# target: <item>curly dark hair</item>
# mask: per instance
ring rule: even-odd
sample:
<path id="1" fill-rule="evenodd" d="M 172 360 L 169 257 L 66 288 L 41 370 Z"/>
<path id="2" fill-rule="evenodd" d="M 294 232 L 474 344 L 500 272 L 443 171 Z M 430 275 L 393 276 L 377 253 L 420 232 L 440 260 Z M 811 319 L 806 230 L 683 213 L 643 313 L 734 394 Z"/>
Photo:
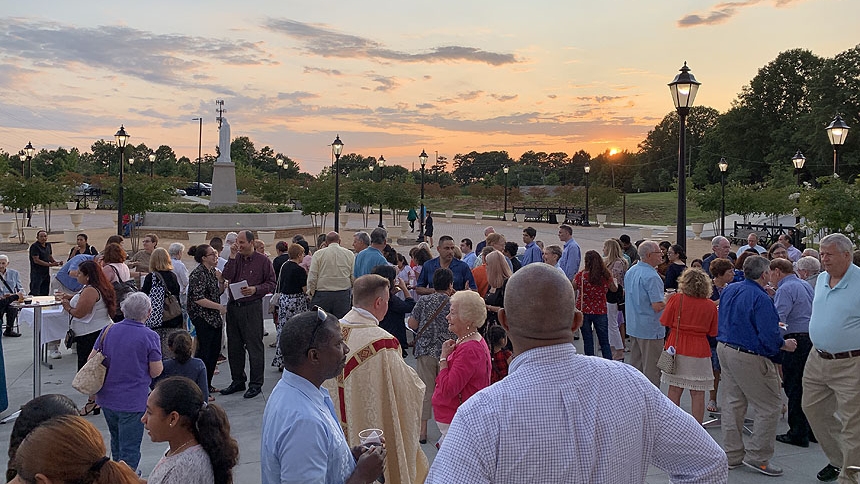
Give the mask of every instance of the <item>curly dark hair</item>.
<path id="1" fill-rule="evenodd" d="M 101 268 L 96 262 L 90 260 L 82 263 L 78 269 L 80 273 L 87 277 L 88 284 L 98 290 L 108 310 L 108 314 L 112 315 L 116 313 L 117 305 L 117 300 L 115 291 L 112 285 L 108 281 Z"/>

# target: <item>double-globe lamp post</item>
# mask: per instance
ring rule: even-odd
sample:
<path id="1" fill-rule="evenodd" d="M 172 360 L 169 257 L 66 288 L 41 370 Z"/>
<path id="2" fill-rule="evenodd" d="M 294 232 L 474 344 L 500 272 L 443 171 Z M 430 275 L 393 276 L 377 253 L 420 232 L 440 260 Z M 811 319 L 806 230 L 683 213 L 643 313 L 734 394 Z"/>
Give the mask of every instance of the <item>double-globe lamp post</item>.
<path id="1" fill-rule="evenodd" d="M 281 182 L 281 169 L 284 165 L 284 161 L 282 158 L 278 157 L 276 160 L 276 165 L 277 169 L 276 170 L 278 174 L 278 184 L 280 188 Z"/>
<path id="2" fill-rule="evenodd" d="M 419 158 L 421 169 L 421 190 L 420 197 L 421 201 L 420 205 L 419 226 L 419 235 L 417 241 L 419 243 L 424 241 L 425 204 L 424 206 L 425 180 L 424 178 L 425 174 L 425 167 L 428 157 L 428 156 L 423 148 Z"/>
<path id="3" fill-rule="evenodd" d="M 826 128 L 827 133 L 832 146 L 833 146 L 833 174 L 837 176 L 838 156 L 839 149 L 844 143 L 850 128 L 844 121 L 838 113 Z"/>
<path id="4" fill-rule="evenodd" d="M 156 160 L 156 155 L 152 152 L 148 157 L 150 165 L 150 178 L 154 178 L 153 177 L 154 164 Z"/>
<path id="5" fill-rule="evenodd" d="M 686 251 L 686 197 L 685 118 L 689 114 L 700 84 L 690 72 L 685 61 L 683 66 L 672 82 L 668 84 L 679 118 L 679 142 L 678 175 L 677 229 L 676 242 Z"/>
<path id="6" fill-rule="evenodd" d="M 583 223 L 583 226 L 590 226 L 589 219 L 589 184 L 590 164 L 587 160 L 584 166 L 586 195 L 585 196 L 585 211 Z"/>
<path id="7" fill-rule="evenodd" d="M 722 156 L 718 163 L 718 167 L 720 171 L 721 175 L 721 225 L 720 223 L 721 236 L 725 236 L 725 173 L 728 167 L 728 163 Z"/>
<path id="8" fill-rule="evenodd" d="M 22 176 L 28 179 L 32 177 L 32 159 L 36 151 L 31 142 L 28 142 L 24 149 L 24 154 L 20 155 L 20 159 L 22 164 Z M 30 227 L 32 214 L 31 210 L 28 206 L 27 213 L 27 226 Z M 25 161 L 27 166 L 27 171 L 26 176 L 24 171 Z"/>
<path id="9" fill-rule="evenodd" d="M 801 185 L 801 171 L 805 163 L 806 159 L 800 150 L 797 151 L 792 160 L 796 175 L 797 179 L 797 184 L 799 188 Z M 800 224 L 801 218 L 799 212 L 796 217 L 796 224 Z M 796 203 L 799 205 L 800 200 L 798 196 Z"/>
<path id="10" fill-rule="evenodd" d="M 119 182 L 117 208 L 117 235 L 123 236 L 123 212 L 124 192 L 123 183 L 124 161 L 124 152 L 127 142 L 130 137 L 125 130 L 123 124 L 115 135 L 116 141 L 120 156 L 119 175 Z"/>
<path id="11" fill-rule="evenodd" d="M 332 152 L 335 158 L 335 183 L 334 216 L 334 231 L 339 233 L 339 212 L 340 208 L 339 201 L 339 161 L 344 145 L 339 138 L 339 135 L 336 135 L 336 140 L 331 144 Z"/>

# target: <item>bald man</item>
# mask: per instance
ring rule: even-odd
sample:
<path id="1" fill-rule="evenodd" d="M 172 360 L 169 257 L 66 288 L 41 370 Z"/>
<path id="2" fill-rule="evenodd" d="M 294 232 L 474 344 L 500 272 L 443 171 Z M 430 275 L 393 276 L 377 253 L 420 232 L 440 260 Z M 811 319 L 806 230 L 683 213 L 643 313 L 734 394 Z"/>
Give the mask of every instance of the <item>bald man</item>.
<path id="1" fill-rule="evenodd" d="M 312 257 L 307 282 L 307 292 L 311 299 L 311 303 L 341 318 L 351 309 L 351 288 L 354 276 L 355 254 L 340 245 L 341 240 L 339 234 L 333 231 L 326 234 L 325 243 L 327 247 L 317 250 Z"/>
<path id="2" fill-rule="evenodd" d="M 516 272 L 507 283 L 506 297 L 516 301 L 499 311 L 499 318 L 516 350 L 507 377 L 475 394 L 459 407 L 426 481 L 430 484 L 456 482 L 483 483 L 499 482 L 644 483 L 650 464 L 668 472 L 672 482 L 722 483 L 727 481 L 728 468 L 725 453 L 693 418 L 673 404 L 637 370 L 623 363 L 577 355 L 573 345 L 573 332 L 581 325 L 582 315 L 575 309 L 572 286 L 563 274 L 548 264 L 531 264 Z M 593 406 L 595 401 L 617 401 L 611 411 Z M 618 421 L 625 421 L 625 431 L 618 431 Z"/>

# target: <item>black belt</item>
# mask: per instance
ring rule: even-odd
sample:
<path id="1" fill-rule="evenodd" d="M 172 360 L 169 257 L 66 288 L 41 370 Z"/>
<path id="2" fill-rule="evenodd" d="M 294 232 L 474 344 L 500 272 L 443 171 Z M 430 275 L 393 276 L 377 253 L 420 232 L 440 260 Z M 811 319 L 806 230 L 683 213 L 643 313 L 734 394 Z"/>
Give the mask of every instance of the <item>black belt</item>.
<path id="1" fill-rule="evenodd" d="M 860 356 L 860 349 L 837 353 L 833 354 L 828 352 L 816 349 L 818 355 L 822 358 L 830 360 L 839 359 L 843 359 Z"/>
<path id="2" fill-rule="evenodd" d="M 809 333 L 805 332 L 801 333 L 799 332 L 795 332 L 797 333 L 791 333 L 784 335 L 784 339 L 794 339 L 803 338 L 808 339 L 809 337 Z"/>
<path id="3" fill-rule="evenodd" d="M 729 343 L 724 343 L 723 341 L 723 344 L 727 347 L 735 350 L 741 352 L 758 356 L 759 354 L 750 350 L 747 349 L 741 346 Z"/>
<path id="4" fill-rule="evenodd" d="M 241 301 L 243 302 L 232 300 L 228 301 L 228 304 L 238 307 L 250 306 L 250 305 L 263 302 L 262 301 L 262 299 L 255 299 L 257 300 L 247 301 Z"/>

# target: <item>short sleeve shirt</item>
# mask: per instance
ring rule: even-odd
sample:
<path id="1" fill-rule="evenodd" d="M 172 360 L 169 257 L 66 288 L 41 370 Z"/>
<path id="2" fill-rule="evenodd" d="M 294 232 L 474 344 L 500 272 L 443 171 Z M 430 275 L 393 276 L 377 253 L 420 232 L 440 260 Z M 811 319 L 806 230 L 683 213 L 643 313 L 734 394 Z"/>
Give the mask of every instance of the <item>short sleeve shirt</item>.
<path id="1" fill-rule="evenodd" d="M 434 293 L 420 297 L 412 311 L 412 316 L 418 323 L 418 332 L 423 329 L 428 319 L 443 304 L 443 308 L 415 341 L 415 357 L 426 356 L 440 357 L 442 343 L 449 339 L 456 339 L 456 335 L 448 331 L 447 315 L 450 311 L 450 299 L 446 294 Z"/>
<path id="2" fill-rule="evenodd" d="M 591 284 L 588 279 L 588 272 L 584 271 L 579 271 L 574 278 L 574 285 L 577 290 L 576 307 L 585 314 L 607 314 L 606 299 L 606 295 L 610 285 L 608 279 L 604 279 L 601 284 Z"/>

